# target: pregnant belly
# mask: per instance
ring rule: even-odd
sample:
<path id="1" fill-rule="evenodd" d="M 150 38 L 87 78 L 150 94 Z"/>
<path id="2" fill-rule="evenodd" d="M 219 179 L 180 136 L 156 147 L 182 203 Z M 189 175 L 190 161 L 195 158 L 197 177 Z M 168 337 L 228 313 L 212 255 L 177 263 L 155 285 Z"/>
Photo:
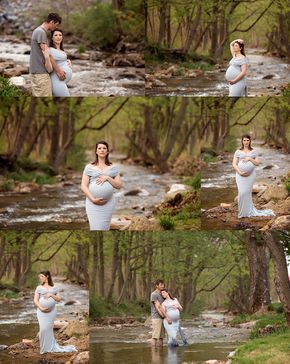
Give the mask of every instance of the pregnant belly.
<path id="1" fill-rule="evenodd" d="M 228 66 L 230 67 L 227 69 L 225 77 L 227 81 L 232 80 L 239 75 L 240 71 L 240 69 L 236 67 L 232 66 Z"/>
<path id="2" fill-rule="evenodd" d="M 40 297 L 39 303 L 45 308 L 51 309 L 50 310 L 50 311 L 54 309 L 56 302 L 52 297 L 51 299 L 51 297 L 47 299 L 43 297 L 41 299 Z"/>
<path id="3" fill-rule="evenodd" d="M 180 316 L 180 313 L 178 309 L 168 309 L 167 314 L 169 318 L 173 321 L 175 321 L 179 320 Z"/>
<path id="4" fill-rule="evenodd" d="M 96 184 L 96 182 L 94 181 L 90 183 L 89 188 L 90 192 L 92 193 L 95 198 L 102 198 L 108 200 L 112 197 L 114 190 L 114 189 L 110 183 L 109 182 L 105 182 L 101 185 Z"/>
<path id="5" fill-rule="evenodd" d="M 241 172 L 246 172 L 250 174 L 252 173 L 255 168 L 254 164 L 251 162 L 250 161 L 246 162 L 242 162 L 242 159 L 238 164 L 238 168 L 239 168 Z"/>
<path id="6" fill-rule="evenodd" d="M 68 65 L 66 61 L 64 62 L 59 63 L 59 67 L 66 73 L 66 77 L 65 82 L 67 83 L 71 80 L 72 76 L 72 70 Z"/>

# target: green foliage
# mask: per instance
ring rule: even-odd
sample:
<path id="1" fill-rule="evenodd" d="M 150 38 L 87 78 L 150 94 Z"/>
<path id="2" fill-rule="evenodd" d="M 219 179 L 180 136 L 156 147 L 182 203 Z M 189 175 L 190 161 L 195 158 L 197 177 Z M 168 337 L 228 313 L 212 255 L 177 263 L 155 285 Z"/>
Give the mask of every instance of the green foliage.
<path id="1" fill-rule="evenodd" d="M 225 152 L 229 152 L 233 153 L 237 148 L 237 142 L 236 137 L 232 135 L 228 135 L 225 140 L 224 150 Z"/>
<path id="2" fill-rule="evenodd" d="M 233 358 L 231 359 L 233 364 L 285 364 L 289 362 L 289 351 L 290 333 L 290 329 L 286 329 L 284 332 L 276 333 L 270 335 L 265 337 L 252 339 L 247 342 L 239 347 L 236 352 Z"/>
<path id="3" fill-rule="evenodd" d="M 114 47 L 121 39 L 120 35 L 122 35 L 129 41 L 134 41 L 142 39 L 143 29 L 142 23 L 141 2 L 139 0 L 134 4 L 128 1 L 120 12 L 114 9 L 111 4 L 97 2 L 85 12 L 81 13 L 77 12 L 73 14 L 73 27 L 71 30 L 81 36 L 85 40 L 91 44 L 97 45 L 102 48 L 107 48 Z"/>
<path id="4" fill-rule="evenodd" d="M 268 325 L 274 326 L 275 330 L 275 334 L 277 332 L 284 332 L 286 328 L 286 321 L 285 316 L 286 315 L 282 314 L 273 313 L 273 314 L 266 315 L 259 318 L 258 316 L 258 319 L 254 327 L 251 332 L 250 337 L 251 339 L 260 337 L 261 335 L 259 331 L 260 329 L 264 328 Z"/>
<path id="5" fill-rule="evenodd" d="M 197 316 L 201 314 L 204 310 L 205 308 L 205 304 L 204 300 L 200 299 L 197 299 L 193 302 L 190 313 L 195 316 Z"/>
<path id="6" fill-rule="evenodd" d="M 137 299 L 134 303 L 124 302 L 118 305 L 116 302 L 107 300 L 107 299 L 97 296 L 90 296 L 90 317 L 94 317 L 119 316 L 136 316 L 140 321 L 144 320 L 145 315 L 149 314 L 150 310 L 150 306 L 148 302 L 145 302 Z"/>
<path id="7" fill-rule="evenodd" d="M 18 159 L 16 165 L 16 169 L 22 169 L 26 171 L 33 171 L 37 170 L 42 172 L 50 176 L 54 176 L 56 174 L 55 173 L 52 167 L 48 163 L 44 162 L 35 162 L 31 160 L 26 158 L 21 158 L 23 159 Z"/>
<path id="8" fill-rule="evenodd" d="M 87 50 L 86 49 L 85 45 L 81 44 L 81 46 L 80 44 L 78 49 L 79 53 L 83 53 Z"/>
<path id="9" fill-rule="evenodd" d="M 7 98 L 15 98 L 21 96 L 22 93 L 21 92 L 15 85 L 11 84 L 10 80 L 7 78 L 0 76 L 0 97 Z"/>
<path id="10" fill-rule="evenodd" d="M 208 163 L 215 162 L 217 161 L 217 157 L 212 155 L 212 154 L 207 153 L 203 153 L 201 154 L 201 158 L 204 162 Z"/>
<path id="11" fill-rule="evenodd" d="M 53 184 L 56 182 L 54 177 L 49 176 L 44 174 L 41 174 L 41 172 L 26 172 L 20 169 L 16 172 L 11 172 L 7 174 L 7 178 L 10 179 L 17 181 L 24 182 L 34 182 L 40 185 L 47 184 Z"/>
<path id="12" fill-rule="evenodd" d="M 0 186 L 0 191 L 7 192 L 12 191 L 13 189 L 13 187 L 14 185 L 12 180 L 7 180 L 3 182 Z"/>
<path id="13" fill-rule="evenodd" d="M 159 217 L 160 224 L 164 230 L 174 230 L 174 227 L 175 225 L 173 217 L 167 214 L 164 214 L 160 216 Z"/>
<path id="14" fill-rule="evenodd" d="M 76 144 L 71 147 L 70 152 L 67 157 L 66 163 L 66 167 L 75 170 L 81 171 L 86 163 L 86 158 L 85 147 L 84 145 Z"/>
<path id="15" fill-rule="evenodd" d="M 184 182 L 185 184 L 190 186 L 193 187 L 194 190 L 200 190 L 201 186 L 201 173 L 199 173 L 197 174 L 191 178 L 190 179 L 186 179 Z"/>
<path id="16" fill-rule="evenodd" d="M 290 193 L 290 179 L 287 179 L 285 182 L 285 186 L 288 193 Z"/>
<path id="17" fill-rule="evenodd" d="M 16 298 L 20 295 L 18 293 L 14 291 L 9 289 L 9 288 L 2 290 L 1 288 L 0 293 L 0 297 L 2 298 L 6 298 L 10 299 L 12 298 Z"/>
<path id="18" fill-rule="evenodd" d="M 277 313 L 282 313 L 284 312 L 283 305 L 281 303 L 277 302 L 276 303 L 272 303 L 267 307 L 268 311 L 275 311 Z"/>

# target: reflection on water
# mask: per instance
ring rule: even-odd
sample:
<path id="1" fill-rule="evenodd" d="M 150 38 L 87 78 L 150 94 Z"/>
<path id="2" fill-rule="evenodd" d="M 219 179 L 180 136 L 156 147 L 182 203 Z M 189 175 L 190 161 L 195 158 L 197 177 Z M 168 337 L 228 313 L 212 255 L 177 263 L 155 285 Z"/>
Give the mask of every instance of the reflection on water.
<path id="1" fill-rule="evenodd" d="M 210 359 L 225 360 L 230 352 L 234 350 L 237 346 L 237 343 L 210 343 L 196 344 L 174 348 L 168 348 L 166 345 L 161 348 L 151 348 L 150 344 L 136 344 L 114 343 L 90 343 L 90 364 L 111 364 L 115 363 L 124 364 L 146 364 L 150 363 L 155 364 L 179 364 L 183 362 L 189 362 L 200 363 Z"/>

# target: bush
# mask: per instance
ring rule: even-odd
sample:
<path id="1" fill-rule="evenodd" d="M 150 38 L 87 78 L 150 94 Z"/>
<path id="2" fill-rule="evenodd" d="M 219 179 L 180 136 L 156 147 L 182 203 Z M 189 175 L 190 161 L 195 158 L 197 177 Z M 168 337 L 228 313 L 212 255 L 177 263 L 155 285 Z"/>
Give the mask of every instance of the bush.
<path id="1" fill-rule="evenodd" d="M 190 179 L 185 181 L 185 185 L 186 184 L 190 186 L 193 187 L 194 190 L 199 190 L 201 187 L 201 174 L 200 172 L 198 173 Z"/>
<path id="2" fill-rule="evenodd" d="M 0 76 L 0 97 L 6 97 L 4 98 L 13 97 L 18 97 L 21 95 L 21 91 L 14 85 L 11 83 L 9 79 L 4 77 Z"/>
<path id="3" fill-rule="evenodd" d="M 161 215 L 159 218 L 160 224 L 164 230 L 173 230 L 175 225 L 174 219 L 170 215 L 164 214 L 166 215 Z"/>

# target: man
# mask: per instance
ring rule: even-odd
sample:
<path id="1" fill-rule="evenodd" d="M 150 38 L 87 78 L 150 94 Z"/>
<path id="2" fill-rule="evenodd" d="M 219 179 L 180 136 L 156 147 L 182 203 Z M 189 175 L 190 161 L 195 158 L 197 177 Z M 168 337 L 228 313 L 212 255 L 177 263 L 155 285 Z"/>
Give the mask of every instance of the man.
<path id="1" fill-rule="evenodd" d="M 158 346 L 163 347 L 163 340 L 165 333 L 163 324 L 163 320 L 165 317 L 170 325 L 173 321 L 168 317 L 162 305 L 164 299 L 161 294 L 161 292 L 165 287 L 163 280 L 159 279 L 159 280 L 155 281 L 155 291 L 151 293 L 151 307 L 152 329 L 153 327 L 152 336 L 152 346 Z M 179 325 L 179 333 L 181 337 L 183 344 L 185 345 L 187 344 L 187 340 L 182 328 Z"/>
<path id="2" fill-rule="evenodd" d="M 152 346 L 158 347 L 163 347 L 163 340 L 165 332 L 163 324 L 163 318 L 166 318 L 169 324 L 173 323 L 166 314 L 165 310 L 163 309 L 162 304 L 164 300 L 161 294 L 161 290 L 164 289 L 164 281 L 160 279 L 155 281 L 155 291 L 151 293 L 151 309 L 152 329 L 153 327 L 152 334 Z"/>
<path id="3" fill-rule="evenodd" d="M 56 29 L 61 23 L 62 19 L 58 14 L 54 13 L 50 13 L 47 17 L 43 24 L 35 29 L 32 34 L 31 44 L 30 65 L 30 73 L 32 76 L 32 95 L 38 97 L 45 97 L 52 96 L 52 90 L 50 77 L 45 67 L 45 61 L 43 53 L 48 50 L 48 39 L 47 32 Z M 65 73 L 62 69 L 58 67 L 54 59 L 50 55 L 50 59 L 52 66 L 60 80 L 65 80 Z"/>

